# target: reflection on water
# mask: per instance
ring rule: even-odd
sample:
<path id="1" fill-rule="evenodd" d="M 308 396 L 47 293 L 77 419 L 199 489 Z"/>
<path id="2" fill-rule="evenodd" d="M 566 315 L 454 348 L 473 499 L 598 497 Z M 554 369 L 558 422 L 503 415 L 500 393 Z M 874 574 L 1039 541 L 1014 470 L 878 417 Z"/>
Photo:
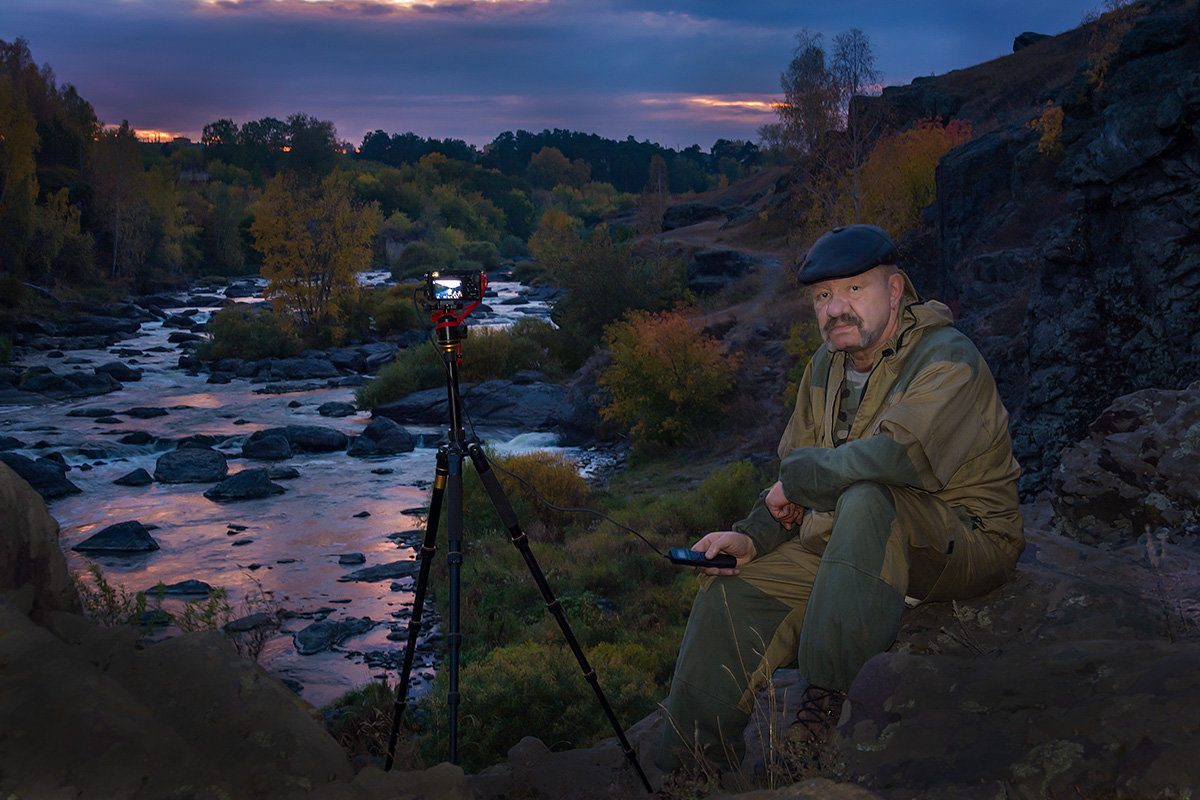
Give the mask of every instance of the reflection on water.
<path id="1" fill-rule="evenodd" d="M 436 449 L 445 429 L 413 427 L 421 442 L 413 453 L 369 459 L 349 458 L 345 453 L 300 455 L 268 466 L 295 467 L 300 477 L 278 481 L 286 493 L 264 499 L 221 504 L 202 496 L 209 484 L 153 484 L 143 487 L 120 487 L 112 482 L 139 467 L 154 475 L 156 459 L 179 439 L 196 433 L 227 437 L 217 446 L 228 458 L 230 472 L 269 464 L 240 458 L 241 440 L 257 429 L 292 424 L 322 425 L 356 436 L 371 419 L 366 412 L 339 419 L 320 417 L 316 408 L 329 401 L 353 402 L 352 389 L 342 387 L 281 394 L 255 394 L 257 384 L 236 380 L 228 384 L 207 384 L 205 375 L 188 376 L 176 368 L 179 351 L 166 340 L 171 331 L 154 322 L 110 350 L 77 351 L 57 360 L 44 351 L 30 355 L 21 366 L 48 365 L 60 374 L 74 369 L 88 370 L 119 357 L 116 351 L 138 350 L 141 354 L 120 359 L 143 371 L 143 378 L 105 396 L 28 407 L 0 407 L 0 432 L 27 444 L 19 453 L 33 458 L 59 452 L 71 467 L 67 475 L 83 492 L 48 502 L 49 511 L 61 523 L 61 542 L 71 570 L 78 573 L 94 561 L 109 582 L 131 593 L 194 578 L 227 589 L 232 606 L 244 609 L 263 593 L 293 616 L 265 649 L 261 660 L 272 673 L 301 682 L 303 696 L 319 705 L 383 673 L 349 651 L 403 653 L 405 637 L 388 640 L 394 629 L 405 634 L 412 600 L 412 579 L 369 583 L 338 580 L 355 569 L 416 558 L 416 550 L 389 538 L 390 533 L 420 531 L 434 473 Z M 296 654 L 290 635 L 326 612 L 331 620 L 365 616 L 379 623 L 372 631 L 343 643 L 336 651 L 307 656 Z M 147 525 L 161 549 L 137 556 L 84 556 L 69 549 L 106 526 L 133 519 Z M 507 445 L 516 451 L 554 444 L 553 436 L 528 433 Z M 116 412 L 117 424 L 67 414 L 70 410 L 101 407 Z M 163 440 L 149 445 L 121 444 L 120 437 L 141 430 Z M 143 420 L 123 413 L 132 407 L 164 407 L 168 414 Z M 338 557 L 361 552 L 366 563 L 345 567 Z M 516 284 L 498 283 L 502 295 L 515 295 Z M 490 323 L 522 315 L 514 310 L 511 317 L 493 316 Z"/>

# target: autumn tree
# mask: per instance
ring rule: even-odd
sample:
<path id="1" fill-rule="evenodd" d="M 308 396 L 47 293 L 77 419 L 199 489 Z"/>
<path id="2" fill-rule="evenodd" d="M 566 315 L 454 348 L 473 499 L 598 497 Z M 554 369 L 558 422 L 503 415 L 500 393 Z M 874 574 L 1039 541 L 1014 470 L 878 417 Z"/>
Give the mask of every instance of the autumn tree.
<path id="1" fill-rule="evenodd" d="M 344 303 L 351 299 L 357 290 L 357 273 L 371 264 L 371 244 L 377 225 L 378 211 L 375 205 L 362 206 L 354 202 L 348 173 L 333 173 L 318 181 L 305 181 L 294 173 L 284 172 L 271 179 L 258 202 L 251 230 L 256 247 L 263 257 L 262 274 L 269 282 L 266 293 L 278 311 L 293 314 L 306 338 L 333 342 L 340 337 Z"/>
<path id="2" fill-rule="evenodd" d="M 874 106 L 854 101 L 874 90 L 881 77 L 876 67 L 872 45 L 863 31 L 855 29 L 835 36 L 832 54 L 827 54 L 820 34 L 801 31 L 792 60 L 780 78 L 785 100 L 775 106 L 780 128 L 760 130 L 760 136 L 781 138 L 804 169 L 796 217 L 802 220 L 805 237 L 836 225 L 863 220 L 861 200 L 864 191 L 859 169 L 879 131 L 880 120 Z"/>
<path id="3" fill-rule="evenodd" d="M 38 188 L 36 173 L 35 153 L 38 143 L 35 120 L 23 95 L 9 75 L 0 73 L 0 271 L 15 271 L 21 266 L 32 234 Z"/>
<path id="4" fill-rule="evenodd" d="M 862 217 L 883 228 L 895 238 L 917 226 L 921 210 L 934 201 L 936 187 L 935 173 L 938 162 L 950 149 L 971 139 L 973 135 L 972 125 L 966 120 L 954 120 L 944 126 L 940 121 L 927 119 L 915 123 L 906 130 L 887 133 L 878 139 L 861 169 L 863 184 L 869 188 L 862 201 Z"/>
<path id="5" fill-rule="evenodd" d="M 612 362 L 601 374 L 598 383 L 610 392 L 612 398 L 602 410 L 603 416 L 628 428 L 636 441 L 666 446 L 678 444 L 718 420 L 724 410 L 724 399 L 731 391 L 738 357 L 723 350 L 719 342 L 703 332 L 697 320 L 681 311 L 657 313 L 635 311 L 606 329 L 604 341 L 612 353 Z"/>
<path id="6" fill-rule="evenodd" d="M 116 278 L 135 270 L 142 265 L 149 249 L 145 237 L 147 225 L 146 212 L 140 193 L 139 181 L 143 168 L 137 140 L 127 121 L 123 121 L 119 127 L 102 132 L 96 143 L 91 168 L 92 182 L 97 208 L 110 249 L 110 276 Z"/>
<path id="7" fill-rule="evenodd" d="M 774 106 L 785 138 L 796 157 L 811 152 L 829 131 L 836 129 L 839 94 L 835 82 L 834 74 L 827 62 L 822 35 L 805 29 L 796 34 L 797 43 L 790 62 L 780 77 L 780 84 L 785 98 Z"/>
<path id="8" fill-rule="evenodd" d="M 555 321 L 574 342 L 577 356 L 584 359 L 600 341 L 605 327 L 632 309 L 657 310 L 668 307 L 680 296 L 685 278 L 685 266 L 681 259 L 669 256 L 658 250 L 638 256 L 627 245 L 615 240 L 607 226 L 599 226 L 585 235 L 579 221 L 553 208 L 544 214 L 538 229 L 530 240 L 530 249 L 538 263 L 563 293 L 554 306 Z"/>
<path id="9" fill-rule="evenodd" d="M 670 199 L 670 180 L 665 159 L 656 153 L 651 159 L 649 170 L 649 179 L 642 193 L 639 220 L 639 232 L 644 235 L 652 235 L 662 232 L 662 221 Z"/>

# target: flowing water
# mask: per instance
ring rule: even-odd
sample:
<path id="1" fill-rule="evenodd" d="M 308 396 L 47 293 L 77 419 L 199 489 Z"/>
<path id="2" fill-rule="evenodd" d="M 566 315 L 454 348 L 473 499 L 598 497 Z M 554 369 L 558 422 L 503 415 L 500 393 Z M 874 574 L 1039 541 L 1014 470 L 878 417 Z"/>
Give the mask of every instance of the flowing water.
<path id="1" fill-rule="evenodd" d="M 105 350 L 72 351 L 57 358 L 44 351 L 23 356 L 19 366 L 49 365 L 60 374 L 74 368 L 85 370 L 119 358 L 142 371 L 143 378 L 107 395 L 37 405 L 0 407 L 0 431 L 27 444 L 15 452 L 34 458 L 57 451 L 71 467 L 66 476 L 83 492 L 50 501 L 47 507 L 61 525 L 61 542 L 72 572 L 83 572 L 95 562 L 108 582 L 132 593 L 193 578 L 224 588 L 238 613 L 257 611 L 260 599 L 288 613 L 282 630 L 267 643 L 259 660 L 273 674 L 290 681 L 308 701 L 320 705 L 373 678 L 388 677 L 393 685 L 399 670 L 368 666 L 368 661 L 399 663 L 404 653 L 413 586 L 411 577 L 370 583 L 338 580 L 355 569 L 417 558 L 414 547 L 394 542 L 388 535 L 407 531 L 420 540 L 438 446 L 447 427 L 408 427 L 419 439 L 415 451 L 388 457 L 352 458 L 345 453 L 301 454 L 270 466 L 295 466 L 300 477 L 277 481 L 287 492 L 269 498 L 228 503 L 211 502 L 202 495 L 212 484 L 152 484 L 142 487 L 120 487 L 112 482 L 140 466 L 153 475 L 157 458 L 183 436 L 202 433 L 227 438 L 216 446 L 228 457 L 230 474 L 265 463 L 240 458 L 240 441 L 257 429 L 293 424 L 326 426 L 357 436 L 371 419 L 367 411 L 339 419 L 320 416 L 317 407 L 329 401 L 353 402 L 353 388 L 324 388 L 280 394 L 256 393 L 265 385 L 237 379 L 227 384 L 207 384 L 205 374 L 189 375 L 176 367 L 180 351 L 166 340 L 171 331 L 156 322 L 144 324 L 138 334 Z M 70 548 L 103 528 L 130 519 L 151 527 L 160 550 L 131 556 L 83 556 Z M 325 616 L 332 620 L 366 616 L 378 624 L 370 631 L 315 655 L 299 655 L 291 634 Z M 498 450 L 556 449 L 553 434 L 489 429 L 482 423 L 476 434 Z M 547 316 L 546 304 L 502 305 L 488 298 L 497 313 L 481 315 L 480 324 L 502 325 L 528 314 Z M 118 423 L 67 414 L 83 407 L 114 409 Z M 120 444 L 117 439 L 131 431 L 146 431 L 162 441 L 145 445 Z M 142 420 L 120 412 L 143 405 L 166 408 L 167 415 Z M 428 650 L 420 651 L 417 678 L 427 681 L 435 668 Z M 501 298 L 520 296 L 520 284 L 499 282 L 488 287 Z M 425 629 L 437 636 L 437 619 L 427 601 Z M 343 566 L 340 556 L 361 553 L 366 563 Z M 445 538 L 440 539 L 438 557 L 444 558 Z M 365 276 L 364 283 L 378 283 L 378 276 Z M 200 309 L 200 319 L 216 309 Z"/>

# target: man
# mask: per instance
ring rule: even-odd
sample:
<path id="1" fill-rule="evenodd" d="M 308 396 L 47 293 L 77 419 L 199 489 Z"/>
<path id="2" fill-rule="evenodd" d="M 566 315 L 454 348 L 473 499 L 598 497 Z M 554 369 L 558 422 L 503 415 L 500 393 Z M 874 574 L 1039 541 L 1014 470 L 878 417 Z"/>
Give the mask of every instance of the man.
<path id="1" fill-rule="evenodd" d="M 868 659 L 892 646 L 905 603 L 965 598 L 987 592 L 1009 579 L 1024 543 L 1017 493 L 1018 467 L 1012 455 L 1007 414 L 985 362 L 970 341 L 952 325 L 952 314 L 943 303 L 921 300 L 897 264 L 897 248 L 879 227 L 853 224 L 825 234 L 807 252 L 797 277 L 809 290 L 825 345 L 805 367 L 792 416 L 779 443 L 780 479 L 761 495 L 748 517 L 729 530 L 709 533 L 692 547 L 710 558 L 722 552 L 736 557 L 735 569 L 706 568 L 688 623 L 667 704 L 669 718 L 656 761 L 670 771 L 700 759 L 736 770 L 744 754 L 742 734 L 758 691 L 778 668 L 796 660 L 807 685 L 790 737 L 820 747 L 833 731 L 852 680 Z"/>

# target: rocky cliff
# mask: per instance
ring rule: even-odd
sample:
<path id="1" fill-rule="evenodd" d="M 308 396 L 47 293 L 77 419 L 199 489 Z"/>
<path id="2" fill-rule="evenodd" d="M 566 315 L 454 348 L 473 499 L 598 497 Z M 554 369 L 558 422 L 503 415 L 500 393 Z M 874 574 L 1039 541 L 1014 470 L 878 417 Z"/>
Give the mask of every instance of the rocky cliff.
<path id="1" fill-rule="evenodd" d="M 1062 449 L 1082 437 L 1088 423 L 1116 397 L 1143 388 L 1179 389 L 1195 379 L 1200 361 L 1200 85 L 1200 13 L 1194 0 L 1154 0 L 1137 6 L 1124 29 L 1110 20 L 1103 31 L 1076 31 L 1039 42 L 995 62 L 884 93 L 894 117 L 939 114 L 973 119 L 983 134 L 948 154 L 937 169 L 937 203 L 927 211 L 923 233 L 904 244 L 916 281 L 923 292 L 950 300 L 961 315 L 960 323 L 988 356 L 1013 418 L 1015 443 L 1027 497 L 1049 484 Z M 1044 139 L 1030 123 L 1047 110 L 1062 111 L 1061 135 Z M 1103 37 L 1115 45 L 1100 81 L 1091 75 Z"/>

